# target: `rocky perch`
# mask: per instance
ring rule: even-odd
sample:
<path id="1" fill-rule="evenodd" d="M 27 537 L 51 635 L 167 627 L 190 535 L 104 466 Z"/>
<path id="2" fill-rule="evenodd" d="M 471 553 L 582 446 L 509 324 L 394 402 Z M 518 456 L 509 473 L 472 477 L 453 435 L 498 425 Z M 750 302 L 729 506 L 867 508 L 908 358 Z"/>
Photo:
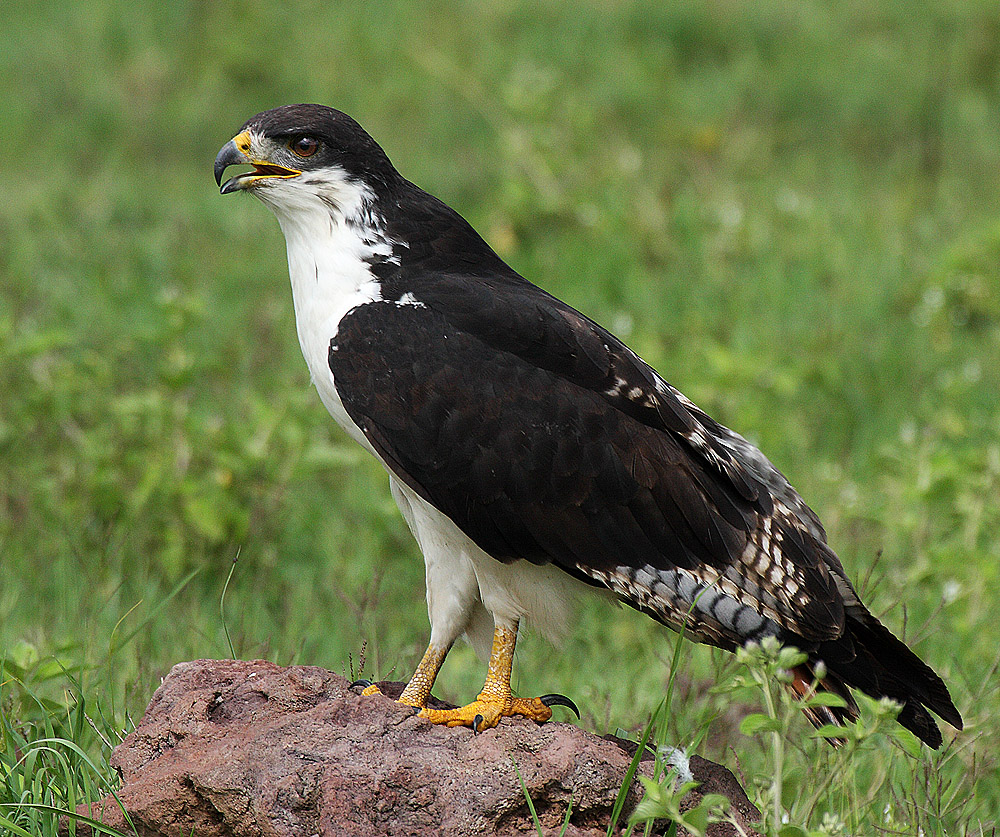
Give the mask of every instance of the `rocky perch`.
<path id="1" fill-rule="evenodd" d="M 123 778 L 118 795 L 139 835 L 218 837 L 283 837 L 397 835 L 537 835 L 514 764 L 527 787 L 546 837 L 559 835 L 570 801 L 573 809 L 565 837 L 605 836 L 612 807 L 634 753 L 634 744 L 611 736 L 599 737 L 570 724 L 551 722 L 540 726 L 522 719 L 506 719 L 496 728 L 475 735 L 470 729 L 437 727 L 415 717 L 412 710 L 385 697 L 360 697 L 341 676 L 313 666 L 280 667 L 267 661 L 197 661 L 176 664 L 155 693 L 138 727 L 115 749 L 110 762 Z M 732 801 L 731 812 L 745 834 L 752 835 L 757 812 L 731 773 L 724 767 L 693 756 L 690 768 L 701 786 L 684 801 L 696 806 L 701 792 L 722 793 Z M 79 811 L 131 833 L 114 797 Z M 637 781 L 630 791 L 621 821 L 624 825 L 642 792 Z M 727 822 L 709 826 L 712 837 L 741 833 Z M 381 683 L 385 694 L 398 695 L 403 684 Z M 640 768 L 649 773 L 653 762 L 645 761 Z"/>

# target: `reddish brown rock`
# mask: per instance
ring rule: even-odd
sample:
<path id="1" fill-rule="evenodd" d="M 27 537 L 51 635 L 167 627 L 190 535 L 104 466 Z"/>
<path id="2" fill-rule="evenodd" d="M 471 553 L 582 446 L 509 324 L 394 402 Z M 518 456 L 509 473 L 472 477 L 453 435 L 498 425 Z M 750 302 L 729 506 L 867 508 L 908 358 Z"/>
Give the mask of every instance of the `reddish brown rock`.
<path id="1" fill-rule="evenodd" d="M 498 728 L 475 735 L 470 729 L 437 727 L 415 717 L 412 710 L 384 697 L 364 698 L 349 690 L 345 679 L 321 668 L 302 666 L 283 668 L 264 661 L 197 661 L 175 665 L 155 694 L 139 726 L 115 750 L 111 763 L 123 776 L 119 796 L 140 835 L 219 837 L 309 837 L 313 835 L 455 835 L 537 835 L 514 768 L 515 761 L 548 837 L 559 834 L 570 799 L 574 807 L 566 837 L 605 835 L 613 804 L 631 759 L 626 742 L 596 736 L 569 724 L 506 719 Z M 707 791 L 729 795 L 745 832 L 757 814 L 728 769 L 694 758 L 691 769 Z M 130 832 L 118 805 L 111 796 L 85 813 Z M 630 792 L 622 823 L 638 800 L 638 783 Z M 738 832 L 721 823 L 708 832 L 719 837 Z M 386 683 L 383 691 L 397 694 L 402 685 Z"/>

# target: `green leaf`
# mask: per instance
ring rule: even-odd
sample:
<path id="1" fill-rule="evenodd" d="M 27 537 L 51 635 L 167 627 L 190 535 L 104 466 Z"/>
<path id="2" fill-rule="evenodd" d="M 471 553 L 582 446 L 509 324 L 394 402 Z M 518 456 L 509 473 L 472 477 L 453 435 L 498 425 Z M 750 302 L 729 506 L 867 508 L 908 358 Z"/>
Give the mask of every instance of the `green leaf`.
<path id="1" fill-rule="evenodd" d="M 807 707 L 816 706 L 822 706 L 840 708 L 846 708 L 848 704 L 842 696 L 832 692 L 818 692 L 801 702 Z"/>
<path id="2" fill-rule="evenodd" d="M 914 735 L 904 728 L 900 727 L 890 728 L 889 732 L 892 737 L 910 757 L 917 759 L 921 757 L 922 747 L 920 740 Z"/>
<path id="3" fill-rule="evenodd" d="M 782 648 L 778 654 L 777 661 L 778 666 L 783 669 L 792 669 L 806 662 L 809 656 L 792 646 L 787 646 Z"/>
<path id="4" fill-rule="evenodd" d="M 850 726 L 841 726 L 830 724 L 826 724 L 816 729 L 812 736 L 814 738 L 822 738 L 826 739 L 833 738 L 838 738 L 843 739 L 856 737 L 854 734 L 854 728 Z"/>
<path id="5" fill-rule="evenodd" d="M 740 732 L 748 736 L 753 736 L 763 732 L 779 731 L 782 726 L 779 719 L 773 718 L 761 713 L 754 713 L 745 717 L 741 722 L 739 728 Z"/>
<path id="6" fill-rule="evenodd" d="M 729 810 L 732 801 L 727 797 L 721 794 L 709 793 L 704 796 L 700 804 L 704 805 L 713 810 L 723 813 Z"/>
<path id="7" fill-rule="evenodd" d="M 683 818 L 684 824 L 690 832 L 701 835 L 707 830 L 709 817 L 709 809 L 702 804 L 701 804 L 685 813 Z"/>
<path id="8" fill-rule="evenodd" d="M 6 828 L 11 834 L 18 835 L 18 837 L 32 837 L 31 833 L 16 825 L 10 820 L 0 815 L 0 827 Z"/>

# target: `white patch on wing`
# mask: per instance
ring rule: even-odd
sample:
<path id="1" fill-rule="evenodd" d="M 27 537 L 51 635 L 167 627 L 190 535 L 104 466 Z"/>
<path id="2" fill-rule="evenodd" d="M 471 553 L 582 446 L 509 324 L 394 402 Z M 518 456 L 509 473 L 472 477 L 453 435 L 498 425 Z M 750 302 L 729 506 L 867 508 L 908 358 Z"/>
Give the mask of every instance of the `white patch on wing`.
<path id="1" fill-rule="evenodd" d="M 412 292 L 406 292 L 394 303 L 398 306 L 411 306 L 421 308 L 426 308 L 427 306 L 416 298 Z"/>
<path id="2" fill-rule="evenodd" d="M 605 394 L 611 397 L 618 397 L 628 383 L 624 379 L 619 376 L 616 376 L 613 385 L 605 391 Z"/>

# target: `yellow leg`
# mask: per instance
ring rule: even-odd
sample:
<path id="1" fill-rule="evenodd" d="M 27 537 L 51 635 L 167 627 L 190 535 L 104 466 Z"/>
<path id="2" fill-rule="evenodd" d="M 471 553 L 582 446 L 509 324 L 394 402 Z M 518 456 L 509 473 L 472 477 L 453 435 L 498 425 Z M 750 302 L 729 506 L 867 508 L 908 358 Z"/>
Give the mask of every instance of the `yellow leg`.
<path id="1" fill-rule="evenodd" d="M 437 675 L 444 661 L 449 649 L 429 644 L 422 658 L 409 682 L 399 697 L 398 702 L 417 708 L 423 708 L 429 696 Z M 381 693 L 377 685 L 372 684 L 365 687 L 361 694 L 365 696 Z"/>
<path id="2" fill-rule="evenodd" d="M 530 699 L 513 697 L 510 684 L 517 631 L 516 623 L 513 629 L 500 626 L 496 627 L 488 667 L 487 677 L 482 690 L 475 701 L 463 707 L 445 710 L 426 708 L 426 703 L 437 675 L 449 649 L 429 644 L 411 679 L 397 701 L 420 709 L 419 716 L 437 724 L 452 726 L 469 726 L 478 731 L 495 727 L 502 717 L 519 715 L 541 723 L 550 719 L 552 715 L 551 705 L 561 705 L 570 708 L 579 716 L 579 711 L 572 701 L 561 695 L 547 695 Z M 381 693 L 376 685 L 369 684 L 361 694 L 368 695 Z"/>
<path id="3" fill-rule="evenodd" d="M 399 697 L 398 702 L 423 709 L 429 696 L 435 680 L 449 649 L 436 647 L 432 644 L 429 644 L 411 679 Z"/>
<path id="4" fill-rule="evenodd" d="M 527 699 L 513 697 L 510 685 L 513 658 L 517 635 L 517 628 L 512 629 L 496 626 L 485 684 L 476 701 L 460 708 L 444 710 L 425 708 L 418 714 L 434 723 L 450 726 L 470 726 L 477 731 L 495 727 L 502 717 L 521 715 L 540 723 L 549 720 L 553 714 L 548 703 L 567 705 L 567 699 L 557 696 Z"/>

